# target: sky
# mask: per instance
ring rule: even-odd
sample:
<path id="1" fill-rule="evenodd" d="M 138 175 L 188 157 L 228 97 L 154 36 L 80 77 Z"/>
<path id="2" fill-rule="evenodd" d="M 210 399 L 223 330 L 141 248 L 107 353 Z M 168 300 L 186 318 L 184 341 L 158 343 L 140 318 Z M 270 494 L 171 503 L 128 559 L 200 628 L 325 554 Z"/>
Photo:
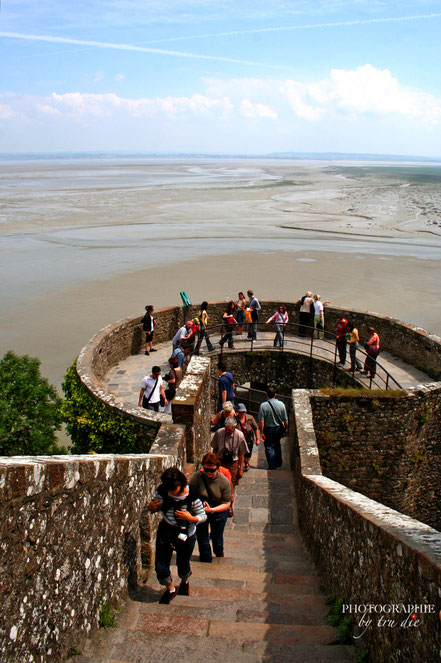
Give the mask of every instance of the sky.
<path id="1" fill-rule="evenodd" d="M 276 152 L 334 152 L 390 154 L 441 157 L 441 2 L 430 0 L 270 0 L 24 0 L 0 0 L 0 152 L 120 151 L 258 155 Z"/>

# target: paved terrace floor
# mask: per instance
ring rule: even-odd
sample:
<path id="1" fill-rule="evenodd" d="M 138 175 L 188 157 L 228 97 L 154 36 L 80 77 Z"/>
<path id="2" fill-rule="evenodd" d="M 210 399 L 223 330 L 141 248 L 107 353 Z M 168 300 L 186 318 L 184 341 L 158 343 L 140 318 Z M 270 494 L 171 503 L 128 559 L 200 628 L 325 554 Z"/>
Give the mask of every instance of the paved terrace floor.
<path id="1" fill-rule="evenodd" d="M 106 388 L 118 398 L 128 402 L 132 405 L 137 405 L 141 386 L 141 382 L 145 375 L 150 372 L 153 365 L 160 365 L 164 374 L 168 369 L 168 360 L 172 351 L 171 341 L 154 346 L 158 350 L 145 357 L 144 352 L 131 356 L 120 362 L 107 373 L 103 381 Z M 433 382 L 433 378 L 386 352 L 381 352 L 378 363 L 391 374 L 404 390 L 406 389 Z M 314 339 L 314 357 L 333 362 L 334 358 L 334 345 L 332 341 Z M 310 340 L 287 335 L 286 340 L 286 351 L 309 355 Z M 254 350 L 273 349 L 274 332 L 258 333 L 259 339 L 253 344 Z M 236 350 L 250 350 L 250 343 L 246 339 L 246 334 L 234 336 Z M 356 372 L 358 383 L 369 387 L 369 379 Z M 218 353 L 219 350 L 219 335 L 212 335 L 211 339 Z M 225 363 L 228 367 L 228 349 L 224 348 Z M 201 350 L 204 355 L 206 351 L 205 341 Z M 345 369 L 350 366 L 348 353 Z M 379 377 L 385 376 L 379 367 L 378 372 Z M 345 370 L 341 368 L 336 370 Z"/>
<path id="2" fill-rule="evenodd" d="M 192 564 L 193 574 L 190 580 L 190 597 L 177 596 L 170 605 L 160 605 L 158 601 L 163 591 L 152 572 L 145 584 L 135 590 L 118 616 L 115 629 L 101 630 L 88 641 L 80 656 L 70 659 L 70 663 L 175 663 L 180 660 L 195 663 L 218 663 L 227 661 L 243 663 L 348 663 L 355 660 L 354 647 L 337 643 L 337 631 L 327 624 L 328 607 L 321 592 L 319 579 L 302 544 L 296 522 L 292 473 L 288 471 L 287 452 L 284 448 L 284 469 L 267 472 L 262 445 L 254 452 L 250 470 L 243 478 L 237 492 L 234 518 L 228 520 L 225 536 L 225 558 L 214 558 L 212 565 L 200 563 L 194 554 Z M 177 578 L 176 569 L 172 567 L 172 574 Z"/>

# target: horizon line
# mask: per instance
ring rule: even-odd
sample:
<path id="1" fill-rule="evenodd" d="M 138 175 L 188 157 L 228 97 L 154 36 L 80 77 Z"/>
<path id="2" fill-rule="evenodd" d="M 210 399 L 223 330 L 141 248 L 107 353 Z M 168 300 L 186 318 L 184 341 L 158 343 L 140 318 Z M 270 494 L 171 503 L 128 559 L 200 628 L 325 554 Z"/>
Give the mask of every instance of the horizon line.
<path id="1" fill-rule="evenodd" d="M 287 159 L 312 157 L 316 158 L 331 157 L 335 158 L 342 157 L 357 159 L 365 158 L 386 158 L 398 160 L 408 160 L 441 161 L 441 156 L 430 156 L 426 155 L 366 152 L 313 151 L 309 152 L 301 151 L 297 152 L 291 151 L 284 152 L 276 151 L 264 153 L 228 152 L 173 151 L 160 152 L 156 151 L 124 150 L 106 150 L 93 149 L 87 150 L 26 151 L 6 152 L 0 152 L 0 157 L 41 156 L 96 156 L 101 155 L 109 157 L 113 155 L 120 156 L 173 157 L 188 157 L 211 158 L 215 157 L 228 158 L 244 158 L 257 159 L 261 158 L 278 159 Z"/>

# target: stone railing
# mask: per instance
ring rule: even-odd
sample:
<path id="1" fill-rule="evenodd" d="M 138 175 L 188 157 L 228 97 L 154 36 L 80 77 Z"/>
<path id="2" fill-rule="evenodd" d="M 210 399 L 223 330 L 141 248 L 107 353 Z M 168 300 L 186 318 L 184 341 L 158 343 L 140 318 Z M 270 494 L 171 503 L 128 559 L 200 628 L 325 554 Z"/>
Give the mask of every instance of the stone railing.
<path id="1" fill-rule="evenodd" d="M 322 475 L 319 452 L 316 441 L 309 391 L 296 389 L 293 393 L 293 415 L 291 419 L 291 440 L 293 444 L 299 525 L 306 544 L 322 576 L 322 581 L 329 593 L 344 600 L 346 614 L 352 614 L 354 621 L 354 631 L 360 647 L 370 651 L 371 660 L 398 663 L 405 661 L 436 661 L 441 647 L 441 630 L 439 620 L 441 604 L 441 534 L 433 528 L 370 499 Z M 403 605 L 416 607 L 405 613 L 391 612 L 395 609 L 401 611 Z"/>

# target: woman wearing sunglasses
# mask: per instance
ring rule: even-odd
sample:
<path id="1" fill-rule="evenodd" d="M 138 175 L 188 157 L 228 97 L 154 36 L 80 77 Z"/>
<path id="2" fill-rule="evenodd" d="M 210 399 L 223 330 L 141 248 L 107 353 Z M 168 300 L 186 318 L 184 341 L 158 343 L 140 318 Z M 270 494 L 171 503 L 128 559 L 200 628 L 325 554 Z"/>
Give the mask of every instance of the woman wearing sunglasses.
<path id="1" fill-rule="evenodd" d="M 190 485 L 195 487 L 203 504 L 207 517 L 206 521 L 198 525 L 196 533 L 199 550 L 200 562 L 212 563 L 213 554 L 217 557 L 223 557 L 223 534 L 228 515 L 228 510 L 231 503 L 231 484 L 228 478 L 219 471 L 220 462 L 215 453 L 206 453 L 202 459 L 202 467 L 200 471 L 194 473 L 190 481 Z M 212 543 L 213 553 L 210 545 L 210 538 Z"/>

